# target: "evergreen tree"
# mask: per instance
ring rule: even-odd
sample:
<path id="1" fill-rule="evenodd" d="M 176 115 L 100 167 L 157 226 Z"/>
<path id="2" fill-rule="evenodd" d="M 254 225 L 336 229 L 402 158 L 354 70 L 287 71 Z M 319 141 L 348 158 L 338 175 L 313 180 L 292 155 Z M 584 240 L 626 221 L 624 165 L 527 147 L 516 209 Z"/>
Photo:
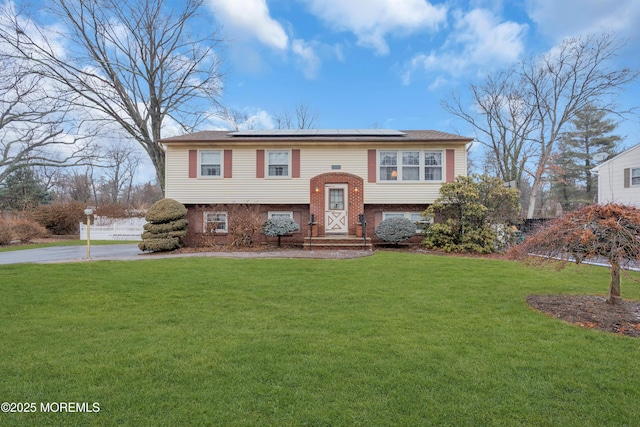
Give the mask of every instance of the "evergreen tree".
<path id="1" fill-rule="evenodd" d="M 572 210 L 582 205 L 593 203 L 597 190 L 597 177 L 593 176 L 591 169 L 595 166 L 594 156 L 601 153 L 606 154 L 606 159 L 613 157 L 621 137 L 617 135 L 611 135 L 617 127 L 617 123 L 610 119 L 606 118 L 606 112 L 598 109 L 592 104 L 577 113 L 575 118 L 571 122 L 573 130 L 563 134 L 556 153 L 552 170 L 552 187 L 555 194 L 564 209 Z"/>
<path id="2" fill-rule="evenodd" d="M 34 172 L 31 168 L 20 168 L 8 175 L 0 189 L 0 209 L 17 210 L 25 210 L 42 204 L 46 204 L 51 201 L 51 197 Z"/>

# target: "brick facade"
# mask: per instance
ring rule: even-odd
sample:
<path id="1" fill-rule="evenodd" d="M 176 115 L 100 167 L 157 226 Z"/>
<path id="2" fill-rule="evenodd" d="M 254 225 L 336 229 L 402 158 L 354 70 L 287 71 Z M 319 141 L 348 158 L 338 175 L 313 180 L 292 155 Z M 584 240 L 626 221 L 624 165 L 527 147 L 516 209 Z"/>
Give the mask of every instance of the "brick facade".
<path id="1" fill-rule="evenodd" d="M 325 235 L 325 188 L 326 184 L 346 184 L 348 189 L 347 191 L 348 211 L 348 235 L 356 235 L 356 225 L 359 215 L 364 213 L 363 179 L 357 175 L 341 172 L 332 172 L 313 177 L 310 181 L 310 213 L 313 214 L 319 236 Z"/>

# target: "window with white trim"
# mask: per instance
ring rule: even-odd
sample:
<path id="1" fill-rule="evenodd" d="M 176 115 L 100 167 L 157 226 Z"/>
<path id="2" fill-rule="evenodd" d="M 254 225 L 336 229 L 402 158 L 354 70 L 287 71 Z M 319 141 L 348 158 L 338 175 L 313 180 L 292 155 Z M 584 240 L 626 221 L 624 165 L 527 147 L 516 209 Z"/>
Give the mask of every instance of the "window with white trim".
<path id="1" fill-rule="evenodd" d="M 420 151 L 402 151 L 402 181 L 420 181 Z"/>
<path id="2" fill-rule="evenodd" d="M 222 177 L 222 151 L 217 151 L 200 151 L 200 176 L 205 177 Z"/>
<path id="3" fill-rule="evenodd" d="M 269 177 L 289 177 L 290 171 L 290 152 L 287 150 L 275 150 L 271 151 L 267 151 L 267 157 L 266 161 L 267 175 Z"/>
<path id="4" fill-rule="evenodd" d="M 634 186 L 640 186 L 640 168 L 631 168 L 631 174 L 630 172 L 631 180 L 631 185 Z"/>
<path id="5" fill-rule="evenodd" d="M 444 154 L 443 150 L 380 150 L 378 153 L 378 169 L 379 181 L 383 182 L 387 181 L 406 182 L 441 182 L 443 175 L 442 165 Z"/>
<path id="6" fill-rule="evenodd" d="M 268 213 L 268 217 L 269 219 L 277 217 L 284 217 L 288 218 L 293 219 L 293 212 L 291 211 L 269 211 Z"/>
<path id="7" fill-rule="evenodd" d="M 397 151 L 379 151 L 379 172 L 380 180 L 385 181 L 396 181 L 398 176 L 397 170 L 398 166 L 397 159 L 398 155 Z"/>
<path id="8" fill-rule="evenodd" d="M 424 151 L 424 160 L 425 170 L 424 181 L 442 181 L 442 159 L 443 155 L 442 151 Z"/>
<path id="9" fill-rule="evenodd" d="M 206 233 L 227 233 L 228 231 L 227 212 L 204 212 L 203 225 L 203 231 Z"/>

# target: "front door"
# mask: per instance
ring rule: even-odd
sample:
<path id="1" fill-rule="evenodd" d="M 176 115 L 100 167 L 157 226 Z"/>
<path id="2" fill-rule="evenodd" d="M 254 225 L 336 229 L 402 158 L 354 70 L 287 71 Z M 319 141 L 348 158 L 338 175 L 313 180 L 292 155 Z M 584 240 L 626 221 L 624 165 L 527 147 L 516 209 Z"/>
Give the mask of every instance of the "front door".
<path id="1" fill-rule="evenodd" d="M 347 184 L 326 184 L 325 191 L 325 198 L 326 202 L 325 211 L 325 233 L 330 234 L 344 234 L 348 233 L 347 196 Z"/>

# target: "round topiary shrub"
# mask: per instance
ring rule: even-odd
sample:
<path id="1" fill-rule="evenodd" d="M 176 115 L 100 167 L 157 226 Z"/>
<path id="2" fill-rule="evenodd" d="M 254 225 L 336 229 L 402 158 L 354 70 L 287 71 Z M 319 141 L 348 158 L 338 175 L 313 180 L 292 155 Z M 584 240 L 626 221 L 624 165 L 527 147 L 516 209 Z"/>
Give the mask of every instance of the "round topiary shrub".
<path id="1" fill-rule="evenodd" d="M 378 238 L 384 241 L 394 243 L 396 244 L 409 238 L 415 235 L 417 225 L 407 218 L 393 217 L 392 218 L 388 218 L 382 221 L 376 229 L 375 233 Z"/>
<path id="2" fill-rule="evenodd" d="M 144 224 L 143 229 L 146 231 L 153 233 L 166 233 L 177 229 L 182 230 L 182 229 L 186 230 L 189 222 L 185 219 L 181 219 L 167 223 L 155 224 L 157 223 L 148 223 Z"/>
<path id="3" fill-rule="evenodd" d="M 140 250 L 153 252 L 168 251 L 174 250 L 184 246 L 187 233 L 188 221 L 184 218 L 187 213 L 186 207 L 182 204 L 172 199 L 165 198 L 155 203 L 149 209 L 145 218 L 149 222 L 143 226 L 144 230 L 142 237 L 143 241 L 138 244 Z"/>
<path id="4" fill-rule="evenodd" d="M 185 218 L 187 211 L 186 207 L 181 203 L 169 198 L 165 198 L 158 201 L 151 206 L 147 212 L 145 219 L 149 222 L 155 224 L 161 224 Z"/>
<path id="5" fill-rule="evenodd" d="M 292 219 L 288 217 L 274 217 L 269 219 L 264 223 L 263 227 L 263 231 L 265 235 L 272 237 L 278 236 L 278 246 L 280 246 L 282 236 L 290 234 L 299 230 L 299 225 Z"/>

